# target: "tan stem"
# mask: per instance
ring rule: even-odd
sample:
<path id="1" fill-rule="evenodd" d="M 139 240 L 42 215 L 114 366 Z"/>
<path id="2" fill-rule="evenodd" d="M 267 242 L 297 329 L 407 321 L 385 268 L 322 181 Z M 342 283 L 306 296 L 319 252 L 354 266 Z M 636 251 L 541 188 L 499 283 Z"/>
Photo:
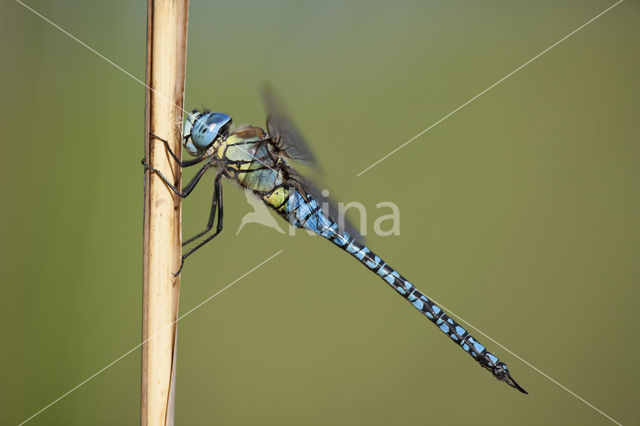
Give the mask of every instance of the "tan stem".
<path id="1" fill-rule="evenodd" d="M 175 373 L 175 360 L 179 288 L 180 280 L 172 275 L 179 268 L 181 252 L 181 200 L 154 174 L 147 172 L 145 176 L 144 207 L 143 298 L 143 334 L 141 398 L 141 425 L 173 425 L 173 401 Z M 146 79 L 148 88 L 146 93 L 145 158 L 150 165 L 164 174 L 176 187 L 180 187 L 181 173 L 179 166 L 170 158 L 161 142 L 149 138 L 149 132 L 167 139 L 173 151 L 179 155 L 181 148 L 180 124 L 182 120 L 185 75 L 188 10 L 188 0 L 148 0 L 147 48 Z"/>

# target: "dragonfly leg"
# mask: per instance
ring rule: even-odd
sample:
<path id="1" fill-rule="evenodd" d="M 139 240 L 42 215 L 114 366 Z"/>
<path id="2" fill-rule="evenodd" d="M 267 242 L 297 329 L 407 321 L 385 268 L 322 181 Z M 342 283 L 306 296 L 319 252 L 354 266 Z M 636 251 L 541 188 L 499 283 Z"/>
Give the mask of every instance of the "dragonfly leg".
<path id="1" fill-rule="evenodd" d="M 180 191 L 164 177 L 162 173 L 148 164 L 144 158 L 141 163 L 145 166 L 145 168 L 157 174 L 170 189 L 177 195 L 182 198 L 186 198 L 193 190 L 204 174 L 209 168 L 213 166 L 213 163 L 209 162 L 204 165 L 192 179 L 187 185 L 182 192 Z"/>
<path id="2" fill-rule="evenodd" d="M 179 270 L 173 276 L 178 276 L 183 268 L 186 258 L 188 257 L 203 246 L 214 238 L 222 231 L 223 227 L 223 215 L 222 192 L 222 185 L 220 180 L 216 178 L 216 183 L 214 195 L 215 203 L 217 207 L 217 212 L 218 216 L 217 225 L 216 231 L 211 235 L 194 247 L 186 252 L 181 259 L 181 264 Z M 213 216 L 210 219 L 211 223 L 213 220 Z"/>
<path id="3" fill-rule="evenodd" d="M 222 174 L 218 174 L 216 177 L 214 187 L 213 198 L 208 223 L 205 230 L 190 238 L 183 242 L 182 245 L 184 246 L 194 241 L 201 237 L 207 233 L 212 229 L 216 214 L 218 203 L 218 193 L 221 192 L 221 182 Z M 220 187 L 220 189 L 217 188 Z"/>
<path id="4" fill-rule="evenodd" d="M 189 167 L 199 163 L 203 161 L 204 157 L 199 157 L 191 160 L 183 161 L 180 160 L 170 147 L 168 141 L 150 132 L 149 134 L 151 138 L 158 140 L 163 142 L 167 151 L 176 162 L 178 164 L 182 167 Z"/>

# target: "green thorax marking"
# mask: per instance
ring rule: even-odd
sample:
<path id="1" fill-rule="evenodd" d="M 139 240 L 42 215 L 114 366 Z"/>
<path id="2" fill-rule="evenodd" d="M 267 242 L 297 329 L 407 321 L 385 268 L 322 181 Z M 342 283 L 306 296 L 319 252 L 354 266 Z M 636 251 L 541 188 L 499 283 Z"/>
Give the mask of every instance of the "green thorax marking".
<path id="1" fill-rule="evenodd" d="M 278 155 L 274 152 L 275 147 L 271 141 L 265 140 L 267 134 L 259 127 L 246 127 L 230 135 L 225 141 L 221 142 L 216 152 L 219 159 L 224 163 L 226 171 L 241 185 L 259 194 L 267 204 L 273 207 L 279 207 L 283 200 L 281 191 L 276 188 L 283 183 L 283 172 L 280 168 L 278 161 Z M 272 192 L 277 192 L 277 196 L 273 196 Z"/>

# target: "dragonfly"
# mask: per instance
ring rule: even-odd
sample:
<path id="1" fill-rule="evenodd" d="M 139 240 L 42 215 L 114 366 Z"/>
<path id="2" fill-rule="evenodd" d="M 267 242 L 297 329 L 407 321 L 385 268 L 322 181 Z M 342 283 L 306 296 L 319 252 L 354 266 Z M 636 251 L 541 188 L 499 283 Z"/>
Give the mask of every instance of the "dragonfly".
<path id="1" fill-rule="evenodd" d="M 307 229 L 323 237 L 353 257 L 378 276 L 482 366 L 492 373 L 494 377 L 525 394 L 529 393 L 513 379 L 508 368 L 440 307 L 370 249 L 352 226 L 342 220 L 337 220 L 335 205 L 325 200 L 314 184 L 295 170 L 293 163 L 302 162 L 319 169 L 316 158 L 305 139 L 292 121 L 272 89 L 264 87 L 262 95 L 267 111 L 266 129 L 254 126 L 233 127 L 231 117 L 224 113 L 193 110 L 184 121 L 182 144 L 193 159 L 181 161 L 171 149 L 166 139 L 150 134 L 151 138 L 164 143 L 166 150 L 180 167 L 189 167 L 204 163 L 189 183 L 180 191 L 163 174 L 143 160 L 145 168 L 160 177 L 171 191 L 185 199 L 194 189 L 205 173 L 212 168 L 216 170 L 212 204 L 206 229 L 183 242 L 183 246 L 199 241 L 183 254 L 178 274 L 182 271 L 185 259 L 219 235 L 223 228 L 223 201 L 222 178 L 230 179 L 250 191 L 294 227 Z M 214 221 L 217 229 L 205 237 L 213 229 Z"/>

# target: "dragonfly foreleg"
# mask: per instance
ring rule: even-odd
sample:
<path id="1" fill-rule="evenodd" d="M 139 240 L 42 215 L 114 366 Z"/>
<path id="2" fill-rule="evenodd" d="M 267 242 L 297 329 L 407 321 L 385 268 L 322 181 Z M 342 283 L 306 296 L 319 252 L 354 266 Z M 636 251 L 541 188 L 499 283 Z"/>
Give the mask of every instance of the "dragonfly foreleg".
<path id="1" fill-rule="evenodd" d="M 188 257 L 203 246 L 214 238 L 222 231 L 223 227 L 223 214 L 222 191 L 222 186 L 221 181 L 217 177 L 215 186 L 214 197 L 215 202 L 214 204 L 217 208 L 217 213 L 218 217 L 217 224 L 217 228 L 215 232 L 197 245 L 188 251 L 182 256 L 181 260 L 181 264 L 179 270 L 173 276 L 178 276 L 183 268 L 185 260 Z M 214 215 L 210 216 L 210 223 L 212 224 Z M 198 235 L 205 234 L 203 233 Z M 192 239 L 188 240 L 191 241 Z"/>
<path id="2" fill-rule="evenodd" d="M 201 237 L 207 233 L 212 229 L 215 218 L 218 205 L 218 200 L 219 194 L 222 190 L 221 179 L 223 175 L 219 173 L 216 177 L 214 187 L 213 198 L 208 223 L 205 230 L 190 238 L 183 242 L 182 245 L 184 246 L 188 244 Z M 218 227 L 221 227 L 220 221 Z"/>
<path id="3" fill-rule="evenodd" d="M 213 166 L 211 162 L 205 164 L 198 172 L 187 185 L 182 192 L 180 191 L 164 177 L 162 173 L 148 164 L 144 158 L 141 163 L 145 166 L 145 168 L 157 174 L 170 189 L 177 195 L 182 198 L 186 198 L 193 190 L 204 174 L 209 168 Z"/>
<path id="4" fill-rule="evenodd" d="M 190 160 L 185 161 L 181 161 L 172 150 L 169 145 L 168 141 L 150 132 L 149 134 L 151 138 L 161 141 L 164 143 L 166 149 L 174 160 L 176 161 L 176 163 L 182 167 L 189 167 L 199 163 L 203 161 L 204 157 L 200 157 Z"/>

